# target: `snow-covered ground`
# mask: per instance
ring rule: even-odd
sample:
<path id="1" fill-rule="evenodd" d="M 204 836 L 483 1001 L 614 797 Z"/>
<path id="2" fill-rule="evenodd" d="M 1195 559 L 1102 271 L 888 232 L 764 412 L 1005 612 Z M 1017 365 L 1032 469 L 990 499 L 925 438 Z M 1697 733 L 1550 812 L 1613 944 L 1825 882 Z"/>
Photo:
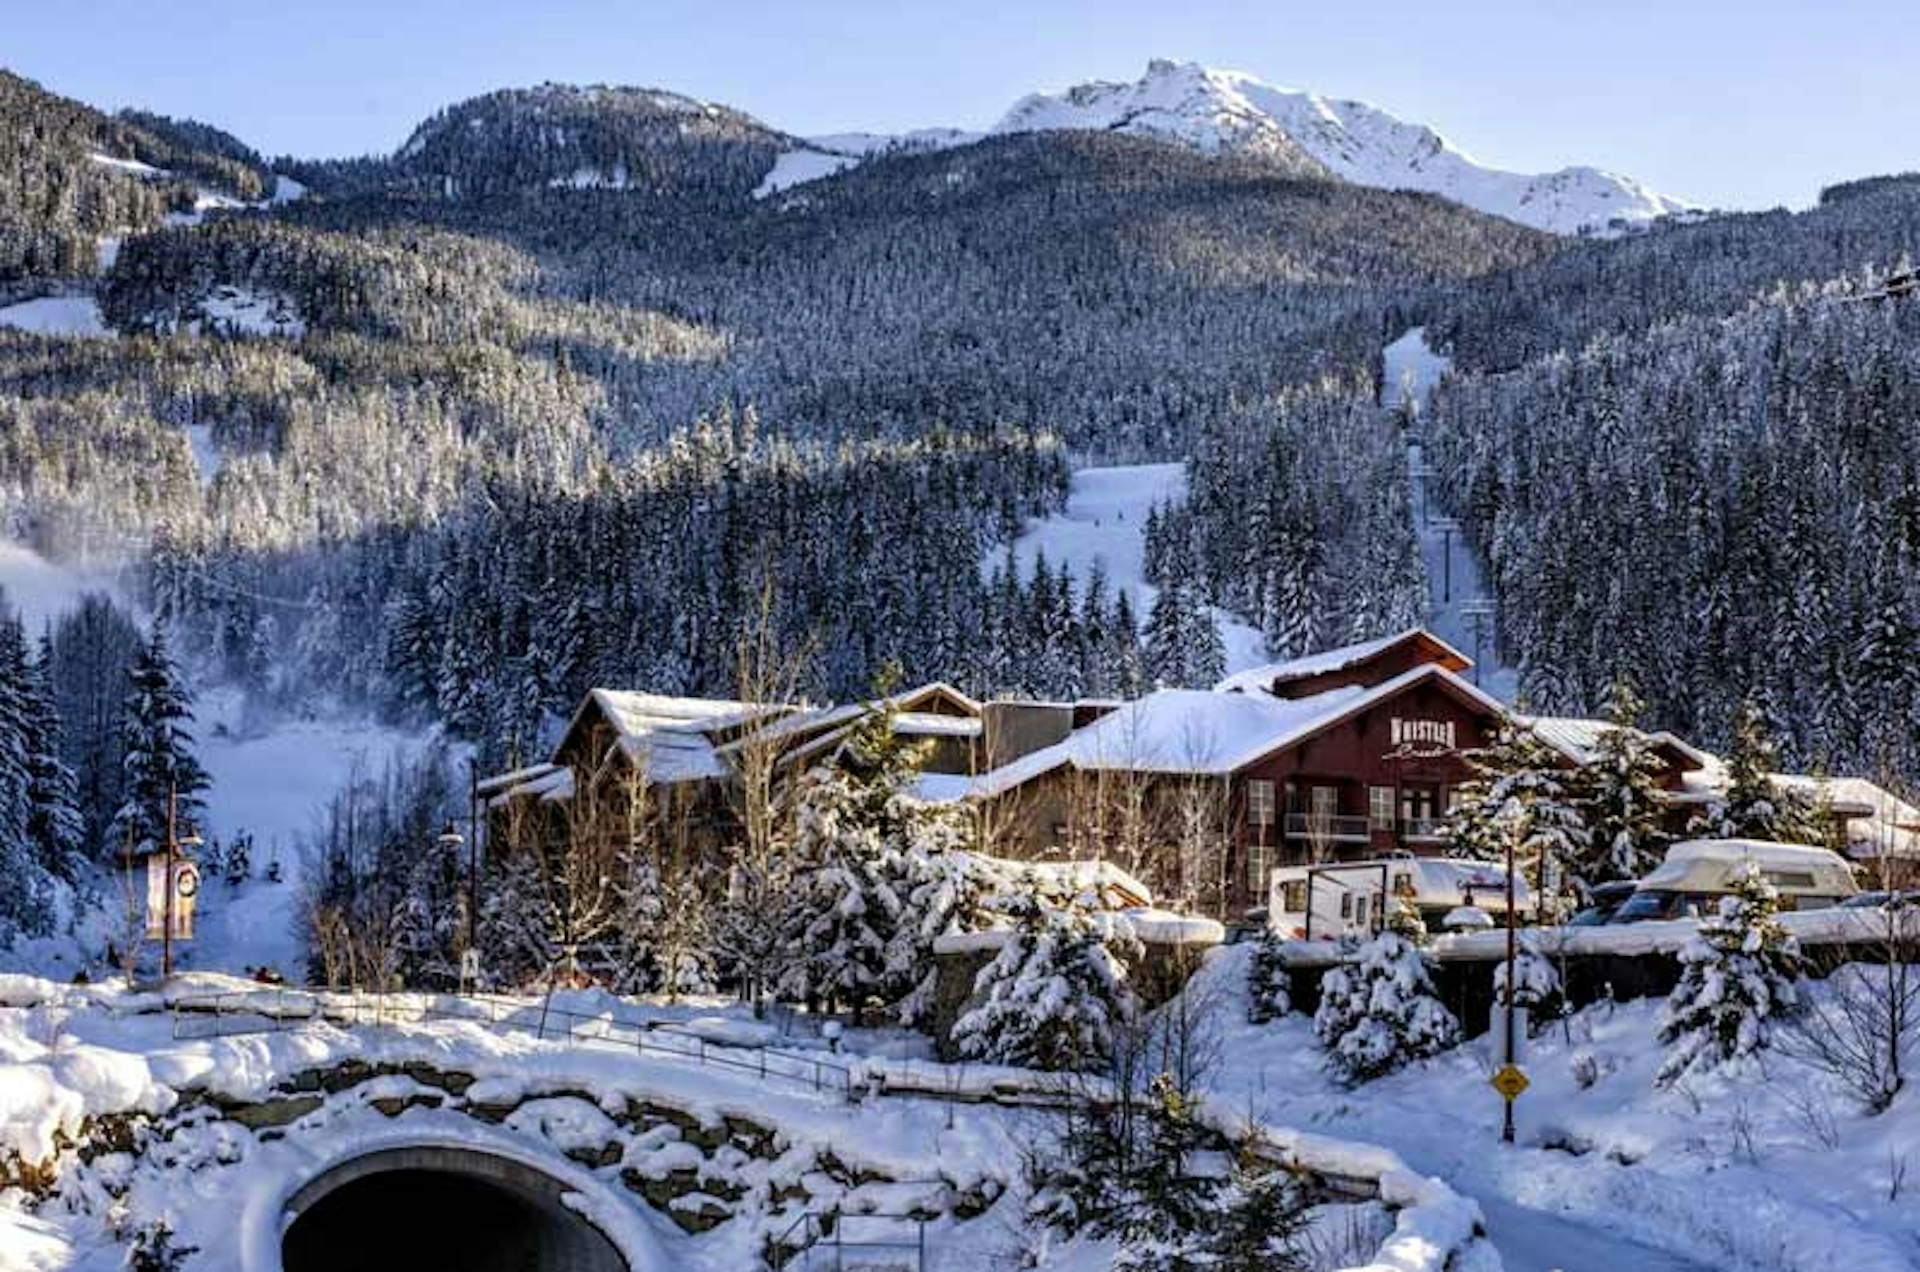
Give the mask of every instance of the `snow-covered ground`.
<path id="1" fill-rule="evenodd" d="M 0 308 L 0 326 L 45 335 L 88 337 L 106 337 L 114 334 L 105 322 L 96 299 L 89 295 L 62 295 L 39 297 Z"/>
<path id="2" fill-rule="evenodd" d="M 1438 636 L 1476 659 L 1475 681 L 1485 690 L 1510 703 L 1518 692 L 1517 672 L 1503 663 L 1494 636 L 1496 623 L 1492 615 L 1479 619 L 1481 636 L 1476 640 L 1474 618 L 1467 612 L 1470 601 L 1490 599 L 1476 554 L 1458 530 L 1446 534 L 1440 529 L 1449 516 L 1438 500 L 1429 497 L 1429 482 L 1416 476 L 1413 483 L 1414 514 L 1430 585 L 1429 625 Z M 1422 326 L 1409 329 L 1383 350 L 1382 406 L 1395 409 L 1411 401 L 1416 411 L 1423 409 L 1432 391 L 1451 366 L 1451 361 L 1428 346 Z M 1424 449 L 1415 433 L 1408 445 L 1409 468 L 1417 473 L 1424 467 Z"/>
<path id="3" fill-rule="evenodd" d="M 0 1195 L 0 1268 L 56 1272 L 102 1272 L 123 1266 L 124 1247 L 113 1231 L 166 1219 L 201 1255 L 186 1265 L 251 1270 L 272 1265 L 288 1196 L 328 1167 L 379 1148 L 426 1144 L 507 1156 L 568 1183 L 582 1210 L 633 1257 L 636 1272 L 733 1272 L 760 1265 L 765 1243 L 803 1212 L 829 1208 L 850 1215 L 929 1211 L 927 1272 L 983 1272 L 1015 1266 L 1037 1236 L 1021 1219 L 1023 1152 L 1051 1130 L 1052 1114 L 925 1095 L 991 1092 L 979 1079 L 1005 1079 L 1013 1090 L 1057 1090 L 1044 1075 L 969 1067 L 938 1075 L 955 1081 L 897 1092 L 898 1061 L 865 1055 L 866 1034 L 851 1030 L 832 1059 L 813 1041 L 784 1042 L 775 1060 L 810 1057 L 851 1066 L 864 1100 L 711 1062 L 687 1046 L 570 1045 L 533 1038 L 538 1000 L 506 1005 L 520 1023 L 506 1029 L 449 1019 L 349 1030 L 326 1024 L 233 1037 L 177 1037 L 164 1003 L 238 988 L 218 978 L 183 977 L 164 995 L 0 977 L 0 1150 L 38 1163 L 95 1119 L 125 1112 L 152 1117 L 155 1134 L 134 1138 L 128 1151 L 65 1164 L 58 1193 L 34 1210 L 20 1189 Z M 1440 1272 L 1454 1249 L 1476 1251 L 1475 1272 L 1497 1272 L 1498 1262 L 1473 1234 L 1477 1210 L 1439 1181 L 1421 1179 L 1383 1149 L 1276 1128 L 1271 1144 L 1308 1169 L 1376 1183 L 1382 1200 L 1320 1207 L 1317 1222 L 1368 1234 L 1315 1266 Z M 556 1004 L 594 1020 L 669 1024 L 740 1047 L 767 1040 L 738 1005 L 707 1003 L 676 1011 L 581 993 L 556 996 Z M 717 1228 L 692 1236 L 669 1221 L 652 1189 L 639 1201 L 630 1179 L 664 1180 L 673 1173 L 726 1198 Z M 1056 1272 L 1108 1272 L 1111 1242 L 1072 1242 L 1042 1264 Z M 270 1105 L 296 1073 L 332 1072 L 320 1094 Z M 221 1111 L 264 1101 L 269 1120 L 225 1120 Z M 845 1267 L 875 1267 L 851 1249 Z M 876 1087 L 864 1077 L 870 1063 L 884 1076 Z"/>
<path id="4" fill-rule="evenodd" d="M 1683 1090 L 1659 1091 L 1652 1080 L 1664 1052 L 1657 1038 L 1662 1002 L 1653 1000 L 1593 1007 L 1531 1042 L 1523 1064 L 1533 1084 L 1516 1105 L 1520 1142 L 1509 1149 L 1499 1145 L 1501 1101 L 1486 1083 L 1494 1064 L 1483 1040 L 1355 1089 L 1342 1088 L 1326 1070 L 1308 1018 L 1294 1014 L 1260 1027 L 1244 1023 L 1245 983 L 1252 946 L 1215 951 L 1195 992 L 1209 996 L 1221 1064 L 1210 1080 L 1217 1101 L 1271 1121 L 1390 1147 L 1421 1173 L 1437 1175 L 1480 1202 L 1509 1272 L 1911 1272 L 1920 1266 L 1920 1209 L 1910 1181 L 1899 1199 L 1888 1198 L 1894 1170 L 1920 1160 L 1920 1090 L 1911 1089 L 1879 1117 L 1862 1114 L 1824 1076 L 1774 1050 L 1763 1072 L 1693 1081 Z M 1830 1148 L 1812 1124 L 1829 1120 L 1834 1139 Z"/>
<path id="5" fill-rule="evenodd" d="M 196 920 L 196 936 L 185 956 L 189 967 L 236 972 L 267 964 L 293 976 L 301 963 L 296 918 L 303 850 L 325 805 L 350 779 L 381 774 L 389 764 L 430 744 L 432 737 L 351 718 L 249 722 L 243 697 L 229 690 L 204 695 L 198 709 L 198 755 L 211 780 L 203 835 L 226 843 L 242 833 L 251 837 L 253 879 L 232 889 L 220 882 L 204 890 Z M 281 866 L 281 882 L 266 879 L 271 862 Z"/>
<path id="6" fill-rule="evenodd" d="M 298 964 L 295 912 L 301 848 L 326 802 L 355 774 L 378 775 L 391 761 L 432 743 L 432 734 L 393 729 L 350 715 L 328 710 L 310 718 L 260 717 L 238 690 L 202 687 L 196 705 L 197 754 L 211 777 L 203 833 L 224 843 L 244 833 L 253 839 L 253 880 L 234 889 L 211 879 L 201 897 L 195 937 L 183 955 L 187 966 L 238 972 L 264 963 L 292 972 Z M 113 573 L 54 564 L 20 543 L 0 543 L 0 589 L 34 634 L 76 605 L 91 590 L 121 595 Z M 97 923 L 84 927 L 78 940 L 64 935 L 11 951 L 0 963 L 63 977 L 86 965 L 96 970 L 105 930 Z M 101 880 L 106 907 L 118 906 L 118 880 Z M 270 863 L 278 860 L 284 878 L 277 885 L 263 878 Z"/>
<path id="7" fill-rule="evenodd" d="M 1011 546 L 1011 554 L 1023 577 L 1030 575 L 1037 557 L 1043 553 L 1051 566 L 1069 565 L 1077 582 L 1084 583 L 1097 560 L 1103 565 L 1111 588 L 1128 590 L 1136 614 L 1144 624 L 1157 590 L 1145 580 L 1143 535 L 1148 512 L 1153 507 L 1184 498 L 1187 476 L 1181 463 L 1124 466 L 1082 468 L 1074 472 L 1067 505 L 1060 513 L 1033 522 Z M 1261 631 L 1216 609 L 1226 650 L 1227 672 L 1236 672 L 1268 662 Z M 995 551 L 982 566 L 988 571 L 1007 559 L 1006 551 Z"/>

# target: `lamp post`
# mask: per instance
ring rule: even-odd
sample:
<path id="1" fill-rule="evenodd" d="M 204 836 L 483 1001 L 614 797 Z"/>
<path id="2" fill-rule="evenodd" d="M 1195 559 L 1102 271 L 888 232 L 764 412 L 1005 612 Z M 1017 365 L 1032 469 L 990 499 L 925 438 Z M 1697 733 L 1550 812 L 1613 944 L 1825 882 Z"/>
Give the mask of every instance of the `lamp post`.
<path id="1" fill-rule="evenodd" d="M 457 859 L 457 855 L 465 840 L 456 827 L 452 819 L 448 819 L 443 828 L 436 838 L 436 842 L 442 852 Z M 467 948 L 471 950 L 474 930 L 470 899 L 467 929 Z M 466 961 L 463 956 L 460 980 L 462 993 L 465 989 L 466 975 Z"/>
<path id="2" fill-rule="evenodd" d="M 1506 972 L 1503 990 L 1503 1007 L 1505 1019 L 1503 1046 L 1503 1064 L 1505 1069 L 1513 1069 L 1516 1061 L 1515 1029 L 1516 1023 L 1514 994 L 1517 969 L 1516 886 L 1515 879 L 1517 826 L 1511 828 L 1505 839 L 1506 889 Z M 1503 1099 L 1503 1116 L 1502 1139 L 1505 1144 L 1515 1143 L 1514 1099 L 1510 1096 Z"/>

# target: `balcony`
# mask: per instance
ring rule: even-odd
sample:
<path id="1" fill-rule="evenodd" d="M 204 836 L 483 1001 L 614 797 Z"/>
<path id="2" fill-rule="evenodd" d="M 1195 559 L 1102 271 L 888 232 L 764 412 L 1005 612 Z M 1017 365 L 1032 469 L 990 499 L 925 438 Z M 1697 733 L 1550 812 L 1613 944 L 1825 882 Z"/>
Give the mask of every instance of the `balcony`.
<path id="1" fill-rule="evenodd" d="M 1434 818 L 1404 818 L 1400 823 L 1402 838 L 1411 843 L 1436 843 L 1444 841 L 1446 837 L 1446 823 L 1444 819 Z"/>
<path id="2" fill-rule="evenodd" d="M 1371 841 L 1370 820 L 1365 816 L 1311 813 L 1287 813 L 1284 824 L 1284 836 L 1289 839 L 1304 839 L 1320 842 L 1367 843 Z"/>

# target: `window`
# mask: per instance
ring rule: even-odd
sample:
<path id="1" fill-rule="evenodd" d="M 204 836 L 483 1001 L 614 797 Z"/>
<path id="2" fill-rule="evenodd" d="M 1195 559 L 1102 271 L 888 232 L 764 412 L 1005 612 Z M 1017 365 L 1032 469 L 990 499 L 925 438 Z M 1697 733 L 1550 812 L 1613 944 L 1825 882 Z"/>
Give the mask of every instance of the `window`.
<path id="1" fill-rule="evenodd" d="M 1340 899 L 1340 915 L 1342 919 L 1348 919 L 1353 916 L 1354 898 L 1352 894 L 1343 892 Z"/>
<path id="2" fill-rule="evenodd" d="M 1308 886 L 1306 880 L 1290 880 L 1282 885 L 1284 912 L 1291 914 L 1304 914 L 1307 906 Z"/>
<path id="3" fill-rule="evenodd" d="M 1394 828 L 1396 795 L 1394 788 L 1382 786 L 1369 787 L 1369 813 L 1371 829 L 1379 831 L 1390 831 Z"/>
<path id="4" fill-rule="evenodd" d="M 1250 823 L 1257 826 L 1271 826 L 1275 819 L 1275 784 L 1269 779 L 1251 779 L 1248 783 L 1248 806 Z"/>
<path id="5" fill-rule="evenodd" d="M 1268 890 L 1268 877 L 1271 865 L 1269 848 L 1261 843 L 1247 846 L 1247 891 L 1254 904 L 1265 904 Z"/>
<path id="6" fill-rule="evenodd" d="M 1365 896 L 1356 897 L 1353 909 L 1353 920 L 1356 926 L 1364 930 L 1369 927 L 1369 897 Z"/>
<path id="7" fill-rule="evenodd" d="M 1330 786 L 1313 786 L 1310 792 L 1310 807 L 1312 815 L 1317 819 L 1330 818 L 1338 813 L 1338 788 Z"/>

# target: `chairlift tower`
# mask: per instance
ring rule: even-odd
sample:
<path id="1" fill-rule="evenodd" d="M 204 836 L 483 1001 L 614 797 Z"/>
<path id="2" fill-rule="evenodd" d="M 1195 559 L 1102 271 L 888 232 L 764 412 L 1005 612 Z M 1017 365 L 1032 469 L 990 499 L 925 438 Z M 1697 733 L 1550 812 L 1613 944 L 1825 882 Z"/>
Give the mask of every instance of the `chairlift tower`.
<path id="1" fill-rule="evenodd" d="M 1451 517 L 1432 518 L 1429 528 L 1441 535 L 1443 547 L 1443 586 L 1442 603 L 1451 603 L 1451 570 L 1453 538 L 1463 528 L 1458 520 Z"/>
<path id="2" fill-rule="evenodd" d="M 1481 669 L 1485 636 L 1497 613 L 1497 603 L 1490 598 L 1479 597 L 1464 600 L 1460 607 L 1460 614 L 1470 623 L 1473 640 L 1473 683 L 1480 685 Z"/>

